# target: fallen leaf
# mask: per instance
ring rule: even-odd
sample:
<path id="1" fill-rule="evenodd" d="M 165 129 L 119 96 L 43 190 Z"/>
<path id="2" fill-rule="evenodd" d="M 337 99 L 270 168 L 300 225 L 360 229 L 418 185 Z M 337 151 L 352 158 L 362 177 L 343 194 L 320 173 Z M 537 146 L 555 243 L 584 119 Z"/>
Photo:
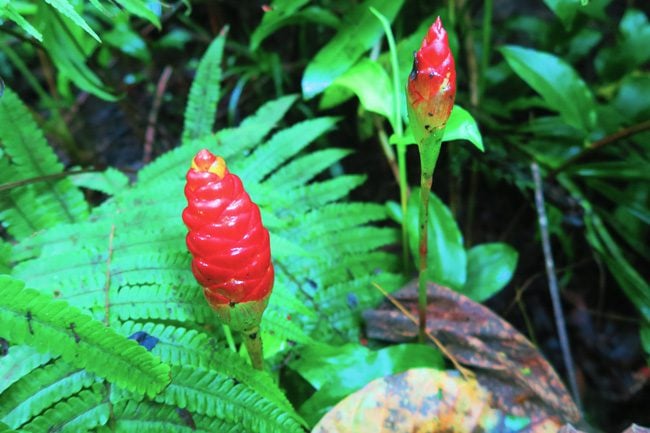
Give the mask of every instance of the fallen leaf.
<path id="1" fill-rule="evenodd" d="M 428 289 L 427 328 L 460 363 L 471 367 L 481 385 L 490 390 L 494 397 L 495 405 L 502 410 L 515 416 L 528 417 L 535 423 L 551 419 L 567 423 L 580 421 L 581 414 L 557 374 L 536 348 L 520 333 L 508 323 L 486 307 L 449 289 L 430 283 Z M 417 326 L 387 301 L 377 309 L 365 311 L 363 315 L 367 326 L 367 333 L 370 338 L 393 342 L 412 341 L 417 334 Z M 405 288 L 393 293 L 393 297 L 412 313 L 417 315 L 417 282 L 411 282 Z"/>
<path id="2" fill-rule="evenodd" d="M 541 423 L 531 423 L 529 419 L 514 418 L 491 406 L 491 395 L 474 380 L 465 380 L 455 371 L 446 371 L 424 368 L 418 368 L 372 381 L 363 388 L 344 399 L 325 415 L 311 433 L 425 433 L 442 432 L 465 433 L 475 432 L 496 433 L 520 432 L 539 433 L 556 433 L 560 425 L 549 419 Z"/>

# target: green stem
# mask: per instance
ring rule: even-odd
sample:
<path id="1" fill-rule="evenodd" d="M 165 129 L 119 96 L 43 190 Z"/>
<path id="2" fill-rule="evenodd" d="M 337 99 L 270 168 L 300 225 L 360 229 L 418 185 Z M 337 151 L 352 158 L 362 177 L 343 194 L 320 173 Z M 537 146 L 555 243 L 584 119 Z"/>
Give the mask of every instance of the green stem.
<path id="1" fill-rule="evenodd" d="M 491 45 L 492 18 L 493 14 L 493 0 L 484 0 L 483 24 L 482 47 L 481 62 L 479 78 L 479 98 L 483 95 L 485 86 L 485 78 L 489 64 Z"/>
<path id="2" fill-rule="evenodd" d="M 243 339 L 253 367 L 258 370 L 263 370 L 263 350 L 261 336 L 259 327 L 256 327 L 251 330 L 241 332 L 243 333 Z"/>
<path id="3" fill-rule="evenodd" d="M 229 348 L 232 352 L 237 353 L 237 349 L 232 334 L 232 332 L 229 326 L 225 324 L 222 325 L 224 334 Z"/>
<path id="4" fill-rule="evenodd" d="M 384 15 L 374 8 L 370 7 L 370 11 L 378 18 L 384 29 L 389 47 L 392 77 L 393 116 L 389 120 L 397 137 L 402 138 L 404 134 L 401 111 L 400 71 L 395 40 L 389 22 Z M 397 144 L 397 156 L 399 179 L 400 197 L 400 201 L 402 213 L 402 224 L 401 228 L 402 238 L 402 248 L 403 270 L 406 276 L 408 275 L 409 263 L 408 237 L 407 226 L 407 205 L 408 195 L 406 161 L 406 144 Z"/>
<path id="5" fill-rule="evenodd" d="M 443 130 L 439 130 L 428 138 L 427 141 L 419 146 L 421 165 L 420 197 L 419 218 L 419 266 L 418 303 L 419 331 L 418 335 L 420 343 L 426 341 L 427 288 L 428 240 L 428 226 L 429 210 L 428 206 L 430 193 L 432 185 L 433 174 L 440 150 Z"/>

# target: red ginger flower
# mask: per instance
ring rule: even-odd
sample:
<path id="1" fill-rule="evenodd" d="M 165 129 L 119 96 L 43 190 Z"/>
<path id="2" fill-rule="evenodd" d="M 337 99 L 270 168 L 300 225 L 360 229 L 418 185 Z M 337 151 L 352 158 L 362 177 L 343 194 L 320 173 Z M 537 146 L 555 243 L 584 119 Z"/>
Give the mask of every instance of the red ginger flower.
<path id="1" fill-rule="evenodd" d="M 187 181 L 185 190 L 188 206 L 183 210 L 182 218 L 189 230 L 186 239 L 187 246 L 193 257 L 192 264 L 192 271 L 198 282 L 203 286 L 205 297 L 213 308 L 218 309 L 228 305 L 233 306 L 238 303 L 261 301 L 265 305 L 273 285 L 274 273 L 270 252 L 269 232 L 262 224 L 259 207 L 252 202 L 239 177 L 229 172 L 223 159 L 204 149 L 195 156 L 186 177 Z"/>
<path id="2" fill-rule="evenodd" d="M 433 133 L 444 129 L 453 107 L 456 90 L 456 79 L 455 64 L 449 46 L 447 33 L 443 27 L 439 16 L 429 30 L 422 43 L 421 47 L 415 54 L 413 68 L 409 77 L 407 88 L 408 107 L 412 130 L 418 145 Z"/>

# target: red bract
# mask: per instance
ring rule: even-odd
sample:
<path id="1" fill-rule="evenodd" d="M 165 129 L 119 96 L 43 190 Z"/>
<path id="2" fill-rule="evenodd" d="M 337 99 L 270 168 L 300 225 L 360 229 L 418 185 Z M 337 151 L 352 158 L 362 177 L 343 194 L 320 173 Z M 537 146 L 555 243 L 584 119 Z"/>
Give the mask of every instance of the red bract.
<path id="1" fill-rule="evenodd" d="M 193 257 L 192 264 L 192 271 L 198 282 L 203 286 L 206 299 L 214 308 L 252 301 L 266 301 L 273 285 L 274 275 L 270 252 L 269 232 L 262 224 L 259 207 L 252 202 L 239 177 L 229 172 L 223 159 L 204 149 L 196 155 L 186 176 L 187 181 L 185 190 L 188 206 L 183 210 L 182 218 L 189 230 L 186 239 L 187 246 Z"/>
<path id="2" fill-rule="evenodd" d="M 456 76 L 454 60 L 449 46 L 447 33 L 443 27 L 439 16 L 429 30 L 423 41 L 420 49 L 416 52 L 412 71 L 409 77 L 407 88 L 408 106 L 412 130 L 418 144 L 431 134 L 444 128 L 452 110 L 456 91 Z"/>

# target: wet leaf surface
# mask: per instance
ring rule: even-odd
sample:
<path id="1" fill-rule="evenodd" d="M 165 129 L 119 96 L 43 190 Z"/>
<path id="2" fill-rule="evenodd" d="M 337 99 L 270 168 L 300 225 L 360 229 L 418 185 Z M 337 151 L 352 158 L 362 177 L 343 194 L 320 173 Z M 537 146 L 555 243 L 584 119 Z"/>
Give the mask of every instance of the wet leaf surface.
<path id="1" fill-rule="evenodd" d="M 581 414 L 557 374 L 536 348 L 520 333 L 504 320 L 484 306 L 441 286 L 430 283 L 428 289 L 427 329 L 442 342 L 450 353 L 461 363 L 472 368 L 480 384 L 493 394 L 495 406 L 512 415 L 530 418 L 532 422 L 541 422 L 545 420 L 558 418 L 564 422 L 576 422 L 581 419 Z M 387 301 L 377 309 L 364 312 L 367 328 L 367 333 L 370 338 L 393 342 L 411 341 L 417 334 L 416 325 Z M 417 282 L 412 282 L 392 296 L 417 316 Z"/>
<path id="2" fill-rule="evenodd" d="M 403 373 L 374 380 L 363 388 L 342 401 L 318 423 L 312 433 L 345 433 L 350 432 L 361 433 L 450 432 L 459 433 L 480 432 L 489 433 L 528 432 L 535 433 L 556 432 L 560 424 L 550 419 L 538 422 L 525 418 L 512 417 L 493 407 L 490 394 L 475 380 L 464 380 L 456 371 L 445 371 L 423 368 L 409 370 Z"/>

